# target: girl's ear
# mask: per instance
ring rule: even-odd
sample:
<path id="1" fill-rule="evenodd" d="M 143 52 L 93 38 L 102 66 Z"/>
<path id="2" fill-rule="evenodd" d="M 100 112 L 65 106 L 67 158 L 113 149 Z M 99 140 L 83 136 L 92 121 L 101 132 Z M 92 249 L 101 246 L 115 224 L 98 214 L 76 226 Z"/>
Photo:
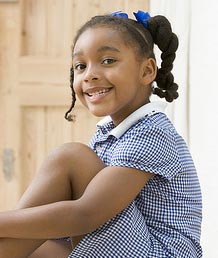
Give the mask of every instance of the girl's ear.
<path id="1" fill-rule="evenodd" d="M 157 67 L 156 62 L 154 58 L 147 58 L 147 59 L 143 61 L 142 66 L 142 76 L 141 78 L 144 85 L 149 85 L 153 82 L 156 77 L 157 71 Z"/>

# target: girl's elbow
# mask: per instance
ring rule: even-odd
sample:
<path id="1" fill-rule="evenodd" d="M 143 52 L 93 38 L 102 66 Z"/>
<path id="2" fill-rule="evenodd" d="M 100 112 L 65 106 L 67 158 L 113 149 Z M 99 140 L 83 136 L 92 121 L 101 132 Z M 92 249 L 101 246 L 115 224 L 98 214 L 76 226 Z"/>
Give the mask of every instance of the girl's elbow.
<path id="1" fill-rule="evenodd" d="M 107 221 L 102 221 L 102 220 L 98 213 L 96 212 L 92 212 L 90 211 L 84 214 L 83 215 L 82 223 L 81 228 L 83 232 L 82 233 L 82 234 L 86 234 L 94 231 L 105 223 Z"/>
<path id="2" fill-rule="evenodd" d="M 78 205 L 77 207 L 77 211 L 75 214 L 75 209 L 73 209 L 72 213 L 70 213 L 75 215 L 71 217 L 72 221 L 72 236 L 81 235 L 87 234 L 95 230 L 101 226 L 106 221 L 102 220 L 102 217 L 99 211 L 95 209 L 94 209 L 88 205 Z"/>

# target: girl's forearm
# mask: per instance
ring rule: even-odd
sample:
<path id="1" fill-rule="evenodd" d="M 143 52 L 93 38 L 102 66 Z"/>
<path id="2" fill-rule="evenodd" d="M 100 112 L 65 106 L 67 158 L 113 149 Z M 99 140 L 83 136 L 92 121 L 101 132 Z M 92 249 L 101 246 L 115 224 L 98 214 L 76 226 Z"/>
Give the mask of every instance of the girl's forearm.
<path id="1" fill-rule="evenodd" d="M 4 212 L 0 213 L 0 237 L 9 238 L 36 239 L 47 239 L 84 234 L 84 217 L 78 205 L 78 201 L 62 201 L 51 204 L 30 208 L 11 211 Z"/>

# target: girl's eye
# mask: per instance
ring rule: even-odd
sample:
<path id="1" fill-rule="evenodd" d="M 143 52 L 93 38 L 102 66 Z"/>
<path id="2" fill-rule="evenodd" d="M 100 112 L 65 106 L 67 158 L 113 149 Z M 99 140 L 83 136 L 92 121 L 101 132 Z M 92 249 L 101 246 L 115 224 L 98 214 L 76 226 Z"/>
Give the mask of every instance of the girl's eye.
<path id="1" fill-rule="evenodd" d="M 112 63 L 116 62 L 116 60 L 112 58 L 107 58 L 103 60 L 102 63 L 108 65 L 108 64 L 112 64 Z"/>
<path id="2" fill-rule="evenodd" d="M 76 70 L 83 70 L 87 67 L 85 66 L 87 65 L 79 63 L 75 65 L 74 68 Z"/>

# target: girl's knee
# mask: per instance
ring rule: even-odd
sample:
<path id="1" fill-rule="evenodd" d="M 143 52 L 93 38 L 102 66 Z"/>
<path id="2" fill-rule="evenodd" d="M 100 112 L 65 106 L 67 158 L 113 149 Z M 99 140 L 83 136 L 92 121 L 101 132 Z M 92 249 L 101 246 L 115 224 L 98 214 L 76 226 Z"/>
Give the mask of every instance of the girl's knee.
<path id="1" fill-rule="evenodd" d="M 65 159 L 66 162 L 71 162 L 69 163 L 75 167 L 78 164 L 82 165 L 89 164 L 94 166 L 99 164 L 100 166 L 104 167 L 105 165 L 91 148 L 84 144 L 76 142 L 71 142 L 73 143 L 66 143 L 58 148 L 57 151 L 59 158 Z"/>
<path id="2" fill-rule="evenodd" d="M 65 165 L 69 163 L 71 164 L 76 161 L 82 160 L 81 159 L 82 157 L 86 155 L 91 155 L 96 156 L 96 155 L 91 148 L 84 144 L 75 142 L 71 142 L 73 143 L 66 143 L 58 147 L 50 152 L 46 160 L 48 161 L 52 161 L 54 163 L 61 163 L 62 165 L 65 164 Z"/>
<path id="3" fill-rule="evenodd" d="M 45 161 L 40 170 L 40 174 L 44 177 L 46 176 L 50 181 L 51 177 L 60 182 L 64 182 L 69 186 L 70 184 L 73 199 L 78 199 L 83 193 L 85 189 L 89 183 L 99 171 L 103 169 L 105 165 L 96 154 L 93 150 L 86 145 L 81 143 L 66 143 L 56 149 L 50 153 L 48 157 Z"/>
<path id="4" fill-rule="evenodd" d="M 80 156 L 81 155 L 88 154 L 92 155 L 96 155 L 93 150 L 86 145 L 82 143 L 76 142 L 69 142 L 71 143 L 66 143 L 60 146 L 56 149 L 54 150 L 53 154 L 62 157 L 66 157 L 70 156 L 71 158 Z"/>
<path id="5" fill-rule="evenodd" d="M 65 144 L 61 147 L 63 150 L 66 169 L 71 182 L 72 189 L 73 195 L 74 198 L 77 199 L 81 196 L 89 183 L 95 176 L 95 175 L 105 167 L 105 165 L 102 161 L 96 154 L 93 150 L 86 145 L 79 143 L 68 143 L 66 144 Z"/>

